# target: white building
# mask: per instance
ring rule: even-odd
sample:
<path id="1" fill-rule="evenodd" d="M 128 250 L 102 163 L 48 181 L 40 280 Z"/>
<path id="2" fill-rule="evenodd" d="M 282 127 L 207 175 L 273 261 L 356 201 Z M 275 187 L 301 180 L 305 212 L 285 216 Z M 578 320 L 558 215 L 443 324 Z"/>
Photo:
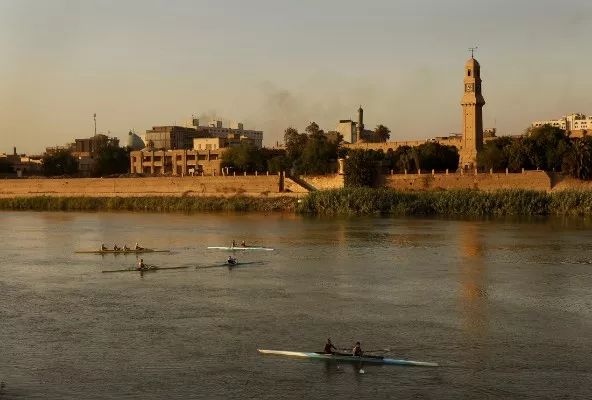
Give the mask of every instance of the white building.
<path id="1" fill-rule="evenodd" d="M 192 121 L 192 127 L 197 130 L 199 136 L 219 138 L 227 138 L 231 135 L 238 135 L 239 137 L 249 139 L 256 148 L 263 148 L 263 131 L 250 130 L 244 129 L 243 123 L 237 122 L 232 123 L 230 127 L 224 127 L 221 120 L 215 120 L 211 121 L 205 126 L 200 125 L 200 120 L 195 117 Z"/>
<path id="2" fill-rule="evenodd" d="M 592 116 L 587 116 L 583 114 L 577 113 L 573 113 L 554 120 L 550 120 L 536 121 L 532 122 L 531 127 L 540 127 L 545 125 L 549 125 L 555 127 L 568 131 L 579 130 L 592 130 Z"/>

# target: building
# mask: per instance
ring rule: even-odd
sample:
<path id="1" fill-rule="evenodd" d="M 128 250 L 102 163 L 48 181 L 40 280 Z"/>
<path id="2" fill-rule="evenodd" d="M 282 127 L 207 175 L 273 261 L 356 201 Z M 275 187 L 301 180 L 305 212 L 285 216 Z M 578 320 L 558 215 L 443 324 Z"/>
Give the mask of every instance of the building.
<path id="1" fill-rule="evenodd" d="M 207 137 L 207 134 L 199 134 L 194 127 L 170 126 L 153 126 L 151 130 L 147 130 L 144 136 L 144 141 L 147 147 L 155 149 L 169 150 L 186 149 L 191 149 L 193 145 L 193 139 L 200 137 Z"/>
<path id="2" fill-rule="evenodd" d="M 78 171 L 81 176 L 90 176 L 95 163 L 96 157 L 101 149 L 107 146 L 119 147 L 119 139 L 115 137 L 109 137 L 102 134 L 98 134 L 89 138 L 77 139 L 76 138 L 71 148 L 71 153 L 78 161 Z"/>
<path id="3" fill-rule="evenodd" d="M 360 142 L 379 142 L 375 136 L 374 131 L 366 130 L 364 126 L 363 108 L 360 106 L 358 110 L 358 120 L 356 123 L 350 119 L 340 120 L 336 127 L 335 131 L 340 133 L 346 143 L 354 144 Z"/>
<path id="4" fill-rule="evenodd" d="M 16 174 L 17 177 L 21 177 L 27 175 L 38 175 L 42 173 L 42 156 L 28 156 L 25 154 L 18 154 L 15 146 L 12 154 L 8 154 L 4 153 L 0 154 L 0 162 L 10 167 L 9 170 L 4 172 L 0 171 L 8 175 Z"/>
<path id="5" fill-rule="evenodd" d="M 192 126 L 155 126 L 144 135 L 144 141 L 148 147 L 156 149 L 170 150 L 185 149 L 193 149 L 193 140 L 199 138 L 222 138 L 237 137 L 244 141 L 248 141 L 258 148 L 262 148 L 263 144 L 263 131 L 246 130 L 242 123 L 236 123 L 229 127 L 224 127 L 222 121 L 218 120 L 211 121 L 208 125 L 202 126 L 199 119 L 193 119 L 191 122 Z"/>
<path id="6" fill-rule="evenodd" d="M 477 167 L 477 156 L 483 145 L 483 123 L 482 108 L 485 104 L 481 91 L 482 81 L 480 75 L 480 65 L 472 56 L 465 64 L 464 83 L 464 93 L 461 102 L 463 112 L 462 125 L 463 130 L 461 144 L 459 150 L 459 167 L 465 169 L 472 169 Z"/>
<path id="7" fill-rule="evenodd" d="M 222 170 L 221 166 L 222 156 L 225 148 L 213 150 L 189 150 L 185 149 L 169 150 L 154 150 L 146 149 L 138 151 L 132 151 L 130 154 L 130 173 L 135 174 L 164 175 L 174 175 L 178 176 L 203 174 L 210 175 L 220 175 Z"/>
<path id="8" fill-rule="evenodd" d="M 592 130 L 592 116 L 586 116 L 585 114 L 577 113 L 572 113 L 553 120 L 549 120 L 535 121 L 531 123 L 531 127 L 540 127 L 546 125 L 548 125 L 562 129 L 569 133 L 575 132 L 575 135 L 571 135 L 577 137 L 579 132 L 580 133 L 586 134 L 582 131 L 587 131 Z"/>
<path id="9" fill-rule="evenodd" d="M 146 146 L 144 142 L 140 136 L 131 131 L 129 131 L 126 146 L 131 150 L 140 150 L 146 147 Z"/>

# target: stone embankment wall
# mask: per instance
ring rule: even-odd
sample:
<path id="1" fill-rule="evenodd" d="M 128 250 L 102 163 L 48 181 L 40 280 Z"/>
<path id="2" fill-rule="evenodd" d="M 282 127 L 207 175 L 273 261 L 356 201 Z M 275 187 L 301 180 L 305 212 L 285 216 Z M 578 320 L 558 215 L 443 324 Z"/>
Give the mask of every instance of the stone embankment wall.
<path id="1" fill-rule="evenodd" d="M 388 175 L 384 176 L 383 186 L 398 190 L 409 191 L 432 190 L 463 189 L 476 189 L 489 191 L 503 189 L 524 189 L 546 191 L 551 191 L 551 179 L 548 174 L 542 171 L 526 171 L 522 173 L 481 173 L 477 174 L 473 173 L 453 173 L 447 174 L 443 173 L 433 174 L 429 173 L 419 174 L 402 174 Z"/>
<path id="2" fill-rule="evenodd" d="M 316 190 L 321 190 L 338 189 L 344 187 L 344 175 L 332 174 L 334 175 L 312 176 L 302 176 L 299 178 L 308 185 Z"/>
<path id="3" fill-rule="evenodd" d="M 74 197 L 78 196 L 101 197 L 184 196 L 232 196 L 236 195 L 257 196 L 301 196 L 312 190 L 338 189 L 344 187 L 344 176 L 339 174 L 322 176 L 282 177 L 278 175 L 242 176 L 149 177 L 139 178 L 87 178 L 65 179 L 0 179 L 0 197 L 5 198 L 18 197 L 49 196 Z M 382 186 L 398 190 L 409 191 L 460 189 L 496 190 L 501 189 L 525 189 L 545 191 L 572 190 L 592 190 L 592 182 L 584 181 L 553 175 L 540 171 L 526 171 L 522 173 L 478 173 L 449 173 L 396 174 L 381 176 Z"/>
<path id="4" fill-rule="evenodd" d="M 56 196 L 71 197 L 78 196 L 101 197 L 164 196 L 231 196 L 239 194 L 253 196 L 272 196 L 285 195 L 280 192 L 280 176 L 276 175 L 264 176 L 207 176 L 185 177 L 156 177 L 134 178 L 86 178 L 64 179 L 10 179 L 0 180 L 0 197 L 5 197 Z"/>

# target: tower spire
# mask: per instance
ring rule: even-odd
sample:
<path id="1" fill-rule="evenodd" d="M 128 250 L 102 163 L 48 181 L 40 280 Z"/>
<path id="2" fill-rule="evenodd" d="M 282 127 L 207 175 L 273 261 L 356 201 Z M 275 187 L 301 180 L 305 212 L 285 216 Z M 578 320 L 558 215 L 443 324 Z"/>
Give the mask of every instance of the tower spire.
<path id="1" fill-rule="evenodd" d="M 471 53 L 471 58 L 474 58 L 474 51 L 479 47 L 477 46 L 473 47 L 470 47 L 469 50 Z"/>

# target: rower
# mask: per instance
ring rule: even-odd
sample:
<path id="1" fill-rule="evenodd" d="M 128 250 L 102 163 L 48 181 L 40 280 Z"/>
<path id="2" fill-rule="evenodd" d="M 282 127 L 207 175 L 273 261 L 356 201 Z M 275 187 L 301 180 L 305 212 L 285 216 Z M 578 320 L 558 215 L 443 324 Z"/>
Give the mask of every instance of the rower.
<path id="1" fill-rule="evenodd" d="M 123 249 L 125 251 L 129 251 L 130 249 L 125 243 Z"/>
<path id="2" fill-rule="evenodd" d="M 247 247 L 246 244 L 247 243 L 243 240 L 241 243 L 242 248 L 243 247 Z"/>
<path id="3" fill-rule="evenodd" d="M 143 250 L 143 248 L 139 246 L 137 242 L 136 242 L 135 246 L 135 250 Z"/>
<path id="4" fill-rule="evenodd" d="M 360 342 L 358 340 L 355 345 L 352 351 L 352 355 L 361 357 L 363 355 L 363 351 L 362 351 Z"/>
<path id="5" fill-rule="evenodd" d="M 137 265 L 137 270 L 141 270 L 145 269 L 145 265 L 143 261 L 143 259 L 140 259 Z"/>
<path id="6" fill-rule="evenodd" d="M 105 251 L 109 249 L 103 244 L 101 246 L 101 251 Z"/>
<path id="7" fill-rule="evenodd" d="M 232 248 L 236 247 L 236 243 L 235 240 L 232 240 L 232 247 L 231 245 Z"/>
<path id="8" fill-rule="evenodd" d="M 331 342 L 331 340 L 332 339 L 328 338 L 326 343 L 324 347 L 324 353 L 327 354 L 334 354 L 334 350 L 338 350 L 337 349 Z"/>
<path id="9" fill-rule="evenodd" d="M 115 243 L 113 249 L 115 251 L 119 251 L 122 249 L 120 248 L 119 248 Z"/>
<path id="10" fill-rule="evenodd" d="M 235 258 L 231 256 L 229 256 L 227 260 L 227 263 L 230 265 L 235 265 L 237 262 L 236 258 Z"/>

